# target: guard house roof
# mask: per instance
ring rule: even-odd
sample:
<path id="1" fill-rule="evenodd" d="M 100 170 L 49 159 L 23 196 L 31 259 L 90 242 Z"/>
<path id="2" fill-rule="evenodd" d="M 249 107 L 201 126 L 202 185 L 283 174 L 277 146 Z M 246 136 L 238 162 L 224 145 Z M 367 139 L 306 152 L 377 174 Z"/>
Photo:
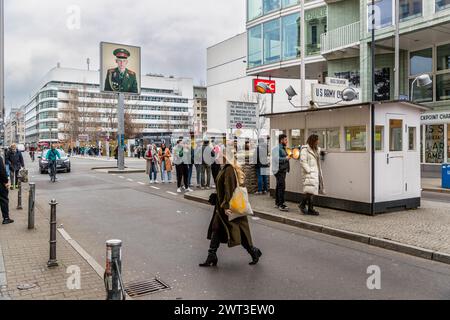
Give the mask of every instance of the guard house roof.
<path id="1" fill-rule="evenodd" d="M 307 113 L 324 111 L 331 110 L 350 108 L 358 107 L 371 106 L 372 102 L 366 102 L 362 103 L 343 105 L 338 105 L 329 107 L 325 107 L 317 109 L 309 109 L 309 107 L 301 107 L 306 109 L 305 110 L 301 110 L 289 112 L 273 113 L 265 114 L 261 114 L 260 117 L 271 117 L 288 115 L 295 114 Z M 372 103 L 375 105 L 396 104 L 403 105 L 419 109 L 423 111 L 423 112 L 427 111 L 432 110 L 432 108 L 422 104 L 418 104 L 410 101 L 402 100 L 394 100 L 390 101 L 377 101 Z"/>

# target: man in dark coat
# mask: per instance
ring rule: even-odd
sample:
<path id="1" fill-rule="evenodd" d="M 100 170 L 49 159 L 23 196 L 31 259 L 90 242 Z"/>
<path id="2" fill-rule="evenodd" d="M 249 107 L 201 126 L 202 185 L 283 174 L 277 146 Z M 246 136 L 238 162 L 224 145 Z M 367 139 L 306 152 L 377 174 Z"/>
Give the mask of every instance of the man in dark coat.
<path id="1" fill-rule="evenodd" d="M 23 168 L 25 167 L 24 162 L 24 160 L 21 152 L 17 150 L 17 146 L 14 144 L 12 144 L 9 152 L 6 158 L 6 159 L 5 163 L 10 166 L 11 184 L 11 190 L 17 189 L 18 187 L 19 171 Z"/>
<path id="2" fill-rule="evenodd" d="M 3 221 L 3 225 L 14 223 L 14 220 L 10 219 L 9 212 L 9 199 L 8 197 L 9 193 L 8 188 L 9 190 L 9 180 L 6 171 L 5 165 L 2 157 L 0 155 L 0 206 L 2 213 Z"/>

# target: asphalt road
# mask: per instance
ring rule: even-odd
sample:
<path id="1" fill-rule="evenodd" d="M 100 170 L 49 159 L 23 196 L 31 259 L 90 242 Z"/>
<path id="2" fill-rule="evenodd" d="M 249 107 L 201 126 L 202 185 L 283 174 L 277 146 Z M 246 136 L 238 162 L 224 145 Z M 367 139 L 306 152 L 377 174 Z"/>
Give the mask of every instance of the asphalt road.
<path id="1" fill-rule="evenodd" d="M 72 174 L 58 174 L 59 181 L 55 184 L 50 184 L 48 176 L 38 174 L 37 163 L 30 165 L 30 175 L 37 184 L 37 200 L 40 207 L 48 208 L 49 199 L 56 198 L 58 202 L 58 222 L 103 266 L 105 258 L 105 241 L 109 239 L 120 239 L 124 241 L 123 257 L 125 282 L 136 280 L 146 280 L 158 277 L 171 286 L 171 290 L 148 296 L 142 299 L 221 299 L 225 300 L 282 299 L 450 299 L 450 266 L 341 239 L 262 220 L 252 220 L 251 224 L 255 245 L 262 249 L 264 255 L 259 265 L 252 267 L 248 265 L 250 258 L 242 248 L 229 249 L 223 246 L 219 252 L 219 267 L 210 269 L 201 269 L 197 265 L 205 260 L 209 244 L 206 235 L 211 216 L 211 207 L 185 200 L 177 194 L 175 184 L 151 186 L 145 174 L 111 175 L 91 171 L 90 167 L 110 165 L 115 163 L 85 159 L 72 159 Z M 367 285 L 367 268 L 373 265 L 379 266 L 381 271 L 381 290 L 368 290 Z M 133 160 L 127 164 L 132 167 L 144 167 L 143 161 Z"/>

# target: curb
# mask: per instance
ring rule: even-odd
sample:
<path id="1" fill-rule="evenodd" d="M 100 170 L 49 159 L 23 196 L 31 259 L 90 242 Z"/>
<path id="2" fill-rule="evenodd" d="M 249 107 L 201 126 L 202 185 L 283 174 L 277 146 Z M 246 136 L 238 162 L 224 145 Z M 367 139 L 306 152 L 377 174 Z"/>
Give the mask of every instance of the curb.
<path id="1" fill-rule="evenodd" d="M 442 193 L 446 194 L 450 194 L 450 189 L 434 188 L 423 188 L 422 191 L 425 192 Z"/>
<path id="2" fill-rule="evenodd" d="M 361 243 L 380 248 L 405 254 L 416 257 L 450 265 L 450 254 L 435 251 L 415 246 L 405 244 L 387 239 L 383 239 L 353 232 L 329 227 L 308 222 L 296 220 L 282 216 L 261 211 L 254 211 L 255 217 L 257 217 L 270 221 L 284 224 L 302 229 L 324 234 L 352 241 Z M 183 197 L 188 200 L 204 204 L 209 204 L 207 199 L 187 194 Z"/>

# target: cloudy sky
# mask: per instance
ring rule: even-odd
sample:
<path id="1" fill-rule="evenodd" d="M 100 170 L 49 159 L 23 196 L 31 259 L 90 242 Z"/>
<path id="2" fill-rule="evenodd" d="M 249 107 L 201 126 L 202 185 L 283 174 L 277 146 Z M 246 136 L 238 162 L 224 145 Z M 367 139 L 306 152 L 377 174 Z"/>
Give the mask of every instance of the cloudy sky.
<path id="1" fill-rule="evenodd" d="M 5 29 L 6 101 L 7 113 L 11 106 L 17 107 L 26 103 L 32 91 L 46 72 L 60 62 L 62 67 L 79 68 L 86 68 L 86 57 L 91 58 L 91 70 L 99 70 L 99 42 L 104 41 L 136 45 L 142 47 L 142 73 L 157 73 L 194 78 L 195 84 L 206 83 L 206 48 L 245 30 L 245 0 L 140 0 L 130 1 L 106 0 L 5 0 Z M 79 29 L 77 21 L 77 7 L 80 12 Z"/>

